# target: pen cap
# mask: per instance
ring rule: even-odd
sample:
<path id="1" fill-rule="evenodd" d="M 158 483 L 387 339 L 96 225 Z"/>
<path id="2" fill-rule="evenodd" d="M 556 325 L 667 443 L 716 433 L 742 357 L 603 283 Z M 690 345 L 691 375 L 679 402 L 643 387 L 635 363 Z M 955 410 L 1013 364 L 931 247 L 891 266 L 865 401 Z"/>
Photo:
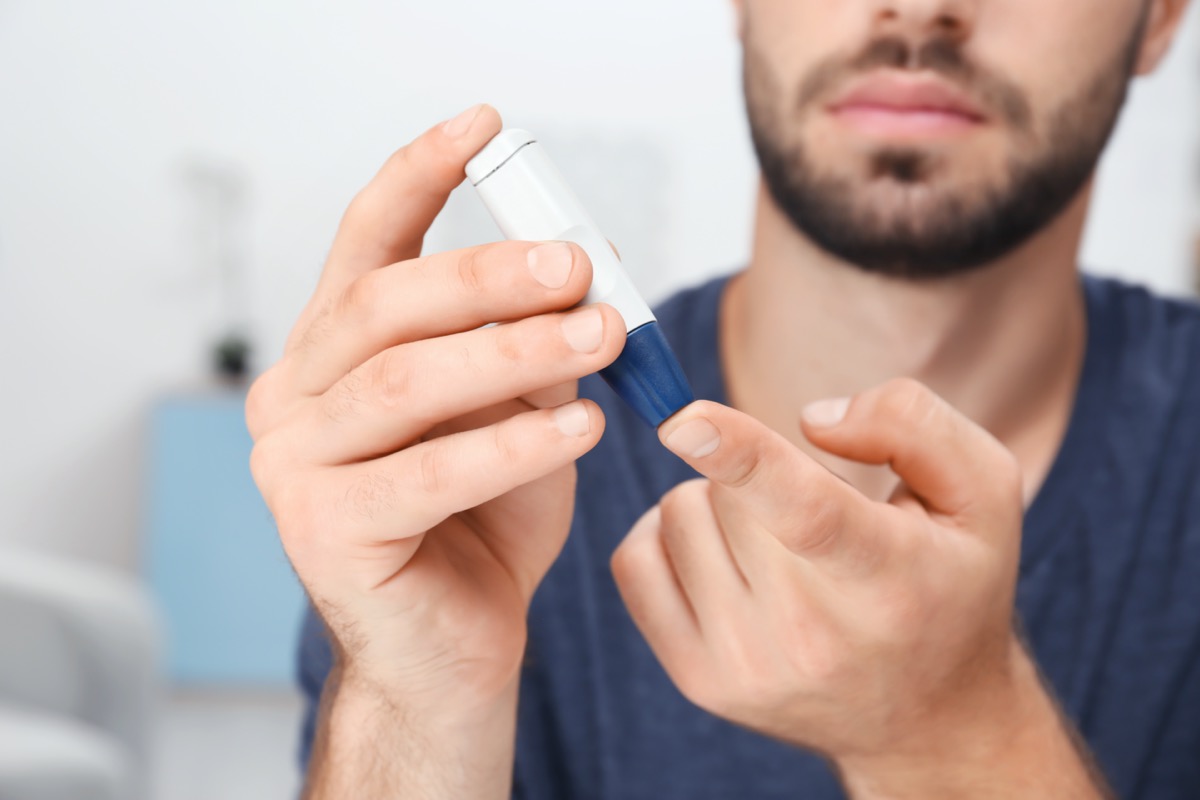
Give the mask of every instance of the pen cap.
<path id="1" fill-rule="evenodd" d="M 584 249 L 592 263 L 593 282 L 583 303 L 606 302 L 623 316 L 627 333 L 655 320 L 652 312 L 633 284 L 616 255 L 542 146 L 528 130 L 508 129 L 496 136 L 467 165 L 466 173 L 486 207 L 506 238 L 531 241 L 572 241 Z"/>

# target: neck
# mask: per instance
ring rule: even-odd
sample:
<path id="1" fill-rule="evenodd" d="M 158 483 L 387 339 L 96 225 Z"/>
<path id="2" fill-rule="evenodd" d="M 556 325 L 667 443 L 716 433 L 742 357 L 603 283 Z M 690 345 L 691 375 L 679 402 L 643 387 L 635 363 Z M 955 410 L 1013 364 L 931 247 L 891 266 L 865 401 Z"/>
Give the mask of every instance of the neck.
<path id="1" fill-rule="evenodd" d="M 731 280 L 721 308 L 721 352 L 731 404 L 765 422 L 871 495 L 890 493 L 889 478 L 879 471 L 837 462 L 806 445 L 796 424 L 801 407 L 815 399 L 851 395 L 898 376 L 918 379 L 994 434 L 1014 452 L 1025 470 L 1027 495 L 1031 496 L 1044 478 L 1066 428 L 1083 359 L 1085 322 L 1076 263 L 1088 202 L 1088 190 L 1040 234 L 1003 260 L 964 275 L 921 282 L 872 275 L 822 252 L 796 230 L 760 185 L 751 267 Z"/>

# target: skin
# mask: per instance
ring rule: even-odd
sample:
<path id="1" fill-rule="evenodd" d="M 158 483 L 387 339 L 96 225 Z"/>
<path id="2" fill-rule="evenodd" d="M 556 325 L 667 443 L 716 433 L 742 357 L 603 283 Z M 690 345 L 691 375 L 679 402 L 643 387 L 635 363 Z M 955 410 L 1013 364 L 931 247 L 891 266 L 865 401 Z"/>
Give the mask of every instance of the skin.
<path id="1" fill-rule="evenodd" d="M 1087 191 L 1045 230 L 1001 261 L 964 277 L 917 285 L 864 273 L 817 250 L 761 195 L 752 266 L 729 286 L 721 312 L 722 355 L 735 408 L 696 402 L 662 425 L 660 438 L 706 477 L 675 488 L 639 522 L 614 557 L 614 574 L 635 620 L 674 680 L 693 702 L 741 724 L 828 756 L 855 797 L 1021 796 L 1098 797 L 1103 792 L 1010 627 L 1023 500 L 1039 482 L 1062 434 L 1080 361 L 1083 321 L 1073 270 Z M 612 362 L 623 347 L 623 325 L 611 307 L 569 312 L 590 284 L 590 263 L 579 247 L 555 245 L 529 260 L 538 243 L 509 242 L 421 257 L 422 238 L 474 154 L 502 127 L 496 110 L 483 105 L 432 129 L 395 154 L 347 210 L 316 292 L 295 326 L 282 358 L 253 385 L 247 404 L 254 476 L 275 517 L 286 552 L 332 634 L 336 665 L 324 693 L 307 797 L 500 798 L 510 793 L 518 678 L 529 598 L 563 545 L 573 511 L 574 460 L 598 442 L 605 421 L 596 405 L 574 399 L 577 379 Z M 803 75 L 808 58 L 854 44 L 879 23 L 916 35 L 933 20 L 953 17 L 1044 109 L 1093 48 L 1060 46 L 1065 31 L 1114 48 L 1140 3 L 1114 0 L 1099 14 L 1092 0 L 826 3 L 761 0 L 738 9 L 761 15 L 778 37 L 761 43 L 782 75 Z M 1137 66 L 1149 71 L 1165 51 L 1185 3 L 1153 1 Z M 1004 139 L 990 131 L 952 144 L 954 170 L 999 170 L 989 153 Z M 855 165 L 832 136 L 828 163 Z M 781 377 L 769 367 L 783 360 L 805 366 Z"/>
<path id="2" fill-rule="evenodd" d="M 1084 325 L 1082 299 L 1076 287 L 1077 257 L 1090 198 L 1089 184 L 1055 220 L 1014 252 L 980 270 L 936 281 L 912 282 L 863 272 L 822 251 L 796 230 L 764 189 L 760 189 L 751 266 L 733 280 L 722 305 L 721 348 L 732 405 L 758 418 L 873 497 L 886 499 L 897 480 L 885 471 L 836 459 L 810 445 L 797 427 L 795 410 L 819 398 L 847 396 L 901 375 L 916 378 L 994 434 L 1019 457 L 1028 499 L 1042 482 L 1066 426 L 1082 356 Z M 752 42 L 793 88 L 814 65 L 842 51 L 854 52 L 879 31 L 916 37 L 940 15 L 963 32 L 968 55 L 1022 88 L 1036 124 L 1089 83 L 1105 61 L 1116 57 L 1146 4 L 1138 0 L 1106 4 L 1102 15 L 1091 3 L 920 2 L 840 4 L 763 2 L 736 4 L 740 20 L 754 16 Z M 925 186 L 906 189 L 882 180 L 861 187 L 867 204 L 880 207 L 917 203 L 916 217 L 928 212 L 929 189 L 946 192 L 1005 185 L 1007 158 L 1024 144 L 1024 137 L 999 121 L 966 138 L 923 145 L 942 159 L 943 166 Z M 806 142 L 820 163 L 851 181 L 864 175 L 870 150 L 881 143 L 823 115 L 809 115 L 790 134 Z M 1150 3 L 1136 72 L 1151 72 L 1165 53 L 1186 3 Z M 1066 30 L 1079 49 L 1061 47 Z M 780 375 L 778 362 L 799 366 Z M 1080 64 L 1080 51 L 1096 55 Z"/>

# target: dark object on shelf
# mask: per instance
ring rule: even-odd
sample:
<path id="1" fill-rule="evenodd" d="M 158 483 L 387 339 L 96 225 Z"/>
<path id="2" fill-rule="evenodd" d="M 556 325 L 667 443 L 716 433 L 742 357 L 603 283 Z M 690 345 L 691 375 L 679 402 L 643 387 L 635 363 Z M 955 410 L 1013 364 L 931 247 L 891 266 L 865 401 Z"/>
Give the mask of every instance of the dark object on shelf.
<path id="1" fill-rule="evenodd" d="M 213 366 L 219 378 L 231 382 L 243 382 L 249 374 L 249 362 L 251 351 L 250 343 L 245 337 L 231 333 L 219 341 L 213 351 Z"/>

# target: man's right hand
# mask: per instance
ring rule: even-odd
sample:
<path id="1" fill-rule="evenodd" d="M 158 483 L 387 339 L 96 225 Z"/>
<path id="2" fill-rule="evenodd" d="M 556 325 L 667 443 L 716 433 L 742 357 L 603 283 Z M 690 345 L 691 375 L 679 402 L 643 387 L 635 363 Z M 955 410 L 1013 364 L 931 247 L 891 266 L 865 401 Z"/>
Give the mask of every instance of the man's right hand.
<path id="1" fill-rule="evenodd" d="M 498 112 L 484 105 L 427 132 L 391 157 L 345 214 L 317 289 L 290 336 L 283 357 L 253 385 L 247 403 L 247 422 L 254 441 L 253 475 L 274 515 L 286 552 L 332 636 L 339 682 L 385 698 L 388 712 L 413 724 L 467 725 L 499 704 L 512 703 L 525 643 L 525 618 L 532 593 L 564 545 L 574 508 L 575 460 L 598 443 L 605 421 L 597 405 L 577 397 L 577 379 L 610 364 L 622 350 L 625 333 L 621 316 L 607 304 L 568 310 L 583 299 L 591 283 L 591 262 L 576 244 L 506 242 L 420 258 L 423 236 L 453 189 L 463 180 L 466 162 L 502 128 Z"/>

